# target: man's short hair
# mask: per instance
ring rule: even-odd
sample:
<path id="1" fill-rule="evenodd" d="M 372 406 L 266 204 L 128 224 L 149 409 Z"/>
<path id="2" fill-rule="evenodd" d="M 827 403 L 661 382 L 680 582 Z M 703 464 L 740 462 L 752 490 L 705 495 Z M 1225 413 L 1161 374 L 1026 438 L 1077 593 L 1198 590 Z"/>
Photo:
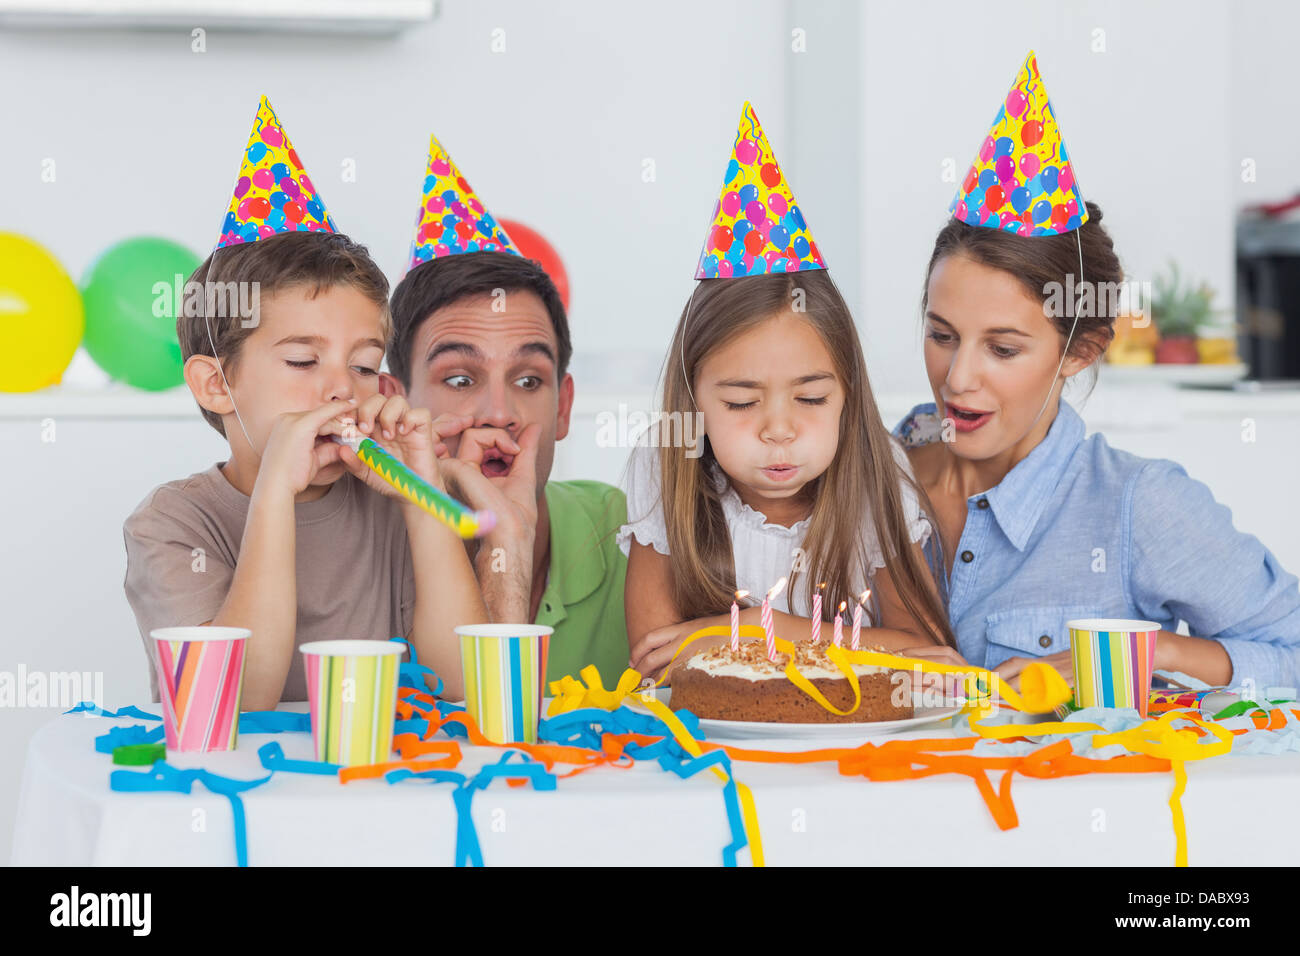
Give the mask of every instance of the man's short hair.
<path id="1" fill-rule="evenodd" d="M 422 264 L 410 271 L 397 286 L 391 300 L 392 330 L 386 355 L 389 370 L 408 390 L 411 386 L 412 354 L 417 329 L 430 315 L 444 307 L 467 298 L 491 295 L 498 290 L 505 292 L 530 291 L 538 297 L 548 312 L 558 344 L 557 369 L 559 378 L 565 374 L 572 354 L 570 335 L 564 306 L 554 283 L 544 269 L 535 261 L 511 254 L 493 251 L 465 253 L 441 257 Z"/>
<path id="2" fill-rule="evenodd" d="M 336 286 L 351 286 L 382 309 L 382 339 L 391 334 L 387 279 L 369 255 L 366 247 L 342 235 L 316 231 L 287 233 L 215 250 L 190 276 L 183 308 L 178 310 L 177 331 L 183 361 L 194 355 L 213 355 L 213 341 L 226 379 L 232 379 L 244 341 L 256 330 L 256 323 L 247 323 L 231 309 L 219 306 L 208 316 L 209 289 L 228 296 L 255 283 L 259 298 L 293 287 L 301 287 L 312 298 Z M 223 437 L 226 433 L 220 415 L 202 408 L 202 415 Z"/>

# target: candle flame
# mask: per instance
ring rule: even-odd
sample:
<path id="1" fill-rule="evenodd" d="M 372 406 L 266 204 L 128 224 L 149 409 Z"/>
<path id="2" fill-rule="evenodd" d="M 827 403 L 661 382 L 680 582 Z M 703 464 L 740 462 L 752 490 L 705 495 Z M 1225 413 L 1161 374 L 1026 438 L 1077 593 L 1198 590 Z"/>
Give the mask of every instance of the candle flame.
<path id="1" fill-rule="evenodd" d="M 747 596 L 750 593 L 746 590 L 740 590 L 735 592 L 735 597 L 736 601 L 740 600 Z"/>
<path id="2" fill-rule="evenodd" d="M 782 577 L 769 591 L 767 595 L 769 601 L 779 594 L 785 586 L 787 582 L 787 577 Z"/>
<path id="3" fill-rule="evenodd" d="M 821 582 L 818 586 L 819 591 L 820 590 L 825 589 L 827 586 L 827 582 Z"/>
<path id="4" fill-rule="evenodd" d="M 847 606 L 846 601 L 841 601 L 839 607 L 839 611 L 842 612 L 846 609 Z"/>
<path id="5" fill-rule="evenodd" d="M 859 599 L 858 603 L 861 604 L 865 602 L 871 593 L 871 589 L 868 589 L 863 592 Z"/>

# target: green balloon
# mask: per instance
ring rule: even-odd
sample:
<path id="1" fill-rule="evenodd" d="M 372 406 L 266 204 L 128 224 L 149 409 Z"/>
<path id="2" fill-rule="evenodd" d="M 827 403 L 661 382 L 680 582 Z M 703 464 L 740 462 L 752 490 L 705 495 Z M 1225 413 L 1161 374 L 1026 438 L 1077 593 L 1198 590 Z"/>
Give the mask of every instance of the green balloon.
<path id="1" fill-rule="evenodd" d="M 85 333 L 83 344 L 91 358 L 114 379 L 148 391 L 172 388 L 183 383 L 181 350 L 176 332 L 177 310 L 183 306 L 183 295 L 177 294 L 200 263 L 199 257 L 183 246 L 166 239 L 145 237 L 124 240 L 107 249 L 90 267 L 82 287 L 85 316 Z"/>

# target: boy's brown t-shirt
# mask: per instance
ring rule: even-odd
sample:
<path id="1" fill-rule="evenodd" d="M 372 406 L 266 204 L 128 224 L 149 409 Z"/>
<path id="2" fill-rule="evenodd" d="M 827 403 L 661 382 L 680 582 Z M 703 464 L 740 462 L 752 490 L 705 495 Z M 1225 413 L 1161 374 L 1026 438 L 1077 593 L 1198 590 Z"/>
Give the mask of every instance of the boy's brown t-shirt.
<path id="1" fill-rule="evenodd" d="M 296 647 L 311 641 L 331 639 L 386 639 L 410 634 L 415 596 L 413 568 L 400 503 L 372 490 L 350 474 L 343 475 L 319 500 L 295 504 L 296 528 L 297 620 L 294 652 L 281 700 L 307 700 L 303 661 Z M 160 700 L 149 631 L 160 627 L 204 624 L 214 618 L 228 594 L 241 545 L 250 499 L 233 486 L 215 464 L 208 470 L 157 487 L 124 522 L 127 563 L 125 590 L 144 641 L 153 701 Z"/>

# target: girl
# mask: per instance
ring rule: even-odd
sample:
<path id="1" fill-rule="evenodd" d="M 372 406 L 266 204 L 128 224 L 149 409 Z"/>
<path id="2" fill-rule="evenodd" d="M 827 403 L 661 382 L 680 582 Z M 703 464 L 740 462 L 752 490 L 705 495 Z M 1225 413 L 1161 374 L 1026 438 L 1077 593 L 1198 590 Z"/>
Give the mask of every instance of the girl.
<path id="1" fill-rule="evenodd" d="M 808 640 L 813 590 L 822 585 L 822 619 L 831 620 L 842 600 L 850 610 L 868 588 L 872 628 L 866 642 L 892 649 L 953 643 L 942 606 L 921 549 L 930 531 L 902 452 L 880 422 L 851 314 L 825 270 L 704 281 L 677 323 L 663 391 L 666 423 L 686 413 L 702 416 L 703 452 L 694 457 L 663 428 L 654 447 L 646 443 L 633 450 L 628 487 L 628 523 L 620 530 L 619 543 L 629 558 L 625 598 L 632 666 L 646 676 L 659 676 L 683 640 L 698 628 L 729 623 L 729 607 L 738 589 L 750 592 L 741 623 L 759 624 L 759 600 L 784 575 L 790 585 L 771 601 L 776 633 L 790 640 Z M 696 641 L 688 654 L 726 638 Z"/>

